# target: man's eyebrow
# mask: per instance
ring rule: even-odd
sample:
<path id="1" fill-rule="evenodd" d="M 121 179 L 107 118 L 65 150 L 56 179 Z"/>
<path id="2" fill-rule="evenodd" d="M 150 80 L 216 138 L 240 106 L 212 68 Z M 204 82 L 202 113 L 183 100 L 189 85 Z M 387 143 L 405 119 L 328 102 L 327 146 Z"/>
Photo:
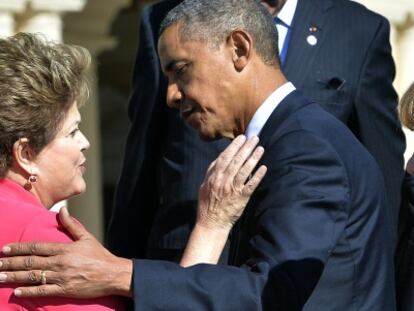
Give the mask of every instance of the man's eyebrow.
<path id="1" fill-rule="evenodd" d="M 184 65 L 187 61 L 184 59 L 180 60 L 171 60 L 170 63 L 169 61 L 165 67 L 165 72 L 172 72 L 177 70 L 177 67 L 181 66 L 179 65 Z"/>

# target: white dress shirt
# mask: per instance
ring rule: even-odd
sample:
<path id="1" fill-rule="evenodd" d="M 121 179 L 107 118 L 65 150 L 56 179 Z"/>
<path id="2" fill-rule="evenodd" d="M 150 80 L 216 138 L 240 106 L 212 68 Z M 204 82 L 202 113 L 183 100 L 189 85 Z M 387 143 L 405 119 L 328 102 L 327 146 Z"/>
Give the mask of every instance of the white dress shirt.
<path id="1" fill-rule="evenodd" d="M 294 86 L 291 82 L 287 82 L 273 92 L 261 105 L 257 110 L 250 121 L 247 128 L 245 132 L 246 137 L 250 138 L 254 136 L 259 136 L 260 133 L 265 124 L 272 113 L 277 107 L 282 100 L 293 91 L 296 90 Z"/>
<path id="2" fill-rule="evenodd" d="M 291 27 L 296 9 L 297 5 L 297 0 L 287 0 L 282 9 L 277 16 L 278 20 L 279 19 L 288 26 Z M 288 29 L 285 25 L 279 24 L 276 25 L 278 32 L 278 43 L 279 51 L 282 51 L 285 40 L 287 35 Z"/>

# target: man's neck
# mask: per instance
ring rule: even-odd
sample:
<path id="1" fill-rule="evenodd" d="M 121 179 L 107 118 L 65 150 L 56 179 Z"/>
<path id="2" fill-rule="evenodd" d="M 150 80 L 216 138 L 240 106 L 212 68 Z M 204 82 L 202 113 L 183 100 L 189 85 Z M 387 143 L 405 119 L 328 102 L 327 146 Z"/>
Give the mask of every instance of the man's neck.
<path id="1" fill-rule="evenodd" d="M 280 68 L 274 69 L 276 68 L 268 67 L 263 71 L 261 77 L 254 76 L 249 84 L 251 88 L 250 91 L 250 96 L 246 96 L 246 104 L 242 113 L 242 117 L 240 118 L 239 131 L 241 131 L 237 134 L 241 134 L 245 132 L 250 121 L 255 113 L 268 97 L 277 89 L 286 83 L 287 81 L 280 69 Z"/>

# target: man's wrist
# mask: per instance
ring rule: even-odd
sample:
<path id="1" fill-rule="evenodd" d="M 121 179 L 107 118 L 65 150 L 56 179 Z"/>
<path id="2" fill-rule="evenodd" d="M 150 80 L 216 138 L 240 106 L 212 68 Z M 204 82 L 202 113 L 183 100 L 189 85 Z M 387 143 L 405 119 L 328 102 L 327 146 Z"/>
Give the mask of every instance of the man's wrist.
<path id="1" fill-rule="evenodd" d="M 132 281 L 133 269 L 133 263 L 131 259 L 119 258 L 119 262 L 117 265 L 118 269 L 114 276 L 113 284 L 112 282 L 111 286 L 114 292 L 113 294 L 126 297 L 133 297 Z"/>

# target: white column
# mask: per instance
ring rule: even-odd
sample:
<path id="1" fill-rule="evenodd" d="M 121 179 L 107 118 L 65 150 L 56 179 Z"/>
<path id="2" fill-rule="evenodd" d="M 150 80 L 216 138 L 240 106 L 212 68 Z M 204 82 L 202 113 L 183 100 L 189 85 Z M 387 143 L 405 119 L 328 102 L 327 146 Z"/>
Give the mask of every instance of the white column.
<path id="1" fill-rule="evenodd" d="M 398 70 L 399 84 L 399 91 L 400 97 L 404 93 L 411 84 L 414 83 L 414 59 L 413 55 L 414 47 L 414 25 L 410 25 L 412 26 L 400 32 L 398 47 L 398 62 L 397 66 Z M 414 151 L 414 132 L 409 130 L 405 128 L 404 131 L 406 135 L 407 143 L 407 147 L 404 155 L 406 160 L 406 161 L 413 155 Z"/>
<path id="2" fill-rule="evenodd" d="M 10 12 L 0 12 L 0 37 L 6 37 L 12 35 L 14 32 L 14 20 Z"/>
<path id="3" fill-rule="evenodd" d="M 26 21 L 19 30 L 23 32 L 40 33 L 44 34 L 47 38 L 58 42 L 62 42 L 62 19 L 60 13 L 56 12 L 41 12 L 37 13 Z"/>
<path id="4" fill-rule="evenodd" d="M 6 0 L 0 0 L 0 37 L 5 37 L 13 35 L 15 32 L 15 27 L 14 14 L 19 13 L 24 11 L 26 6 L 26 0 L 12 0 L 14 1 Z"/>

